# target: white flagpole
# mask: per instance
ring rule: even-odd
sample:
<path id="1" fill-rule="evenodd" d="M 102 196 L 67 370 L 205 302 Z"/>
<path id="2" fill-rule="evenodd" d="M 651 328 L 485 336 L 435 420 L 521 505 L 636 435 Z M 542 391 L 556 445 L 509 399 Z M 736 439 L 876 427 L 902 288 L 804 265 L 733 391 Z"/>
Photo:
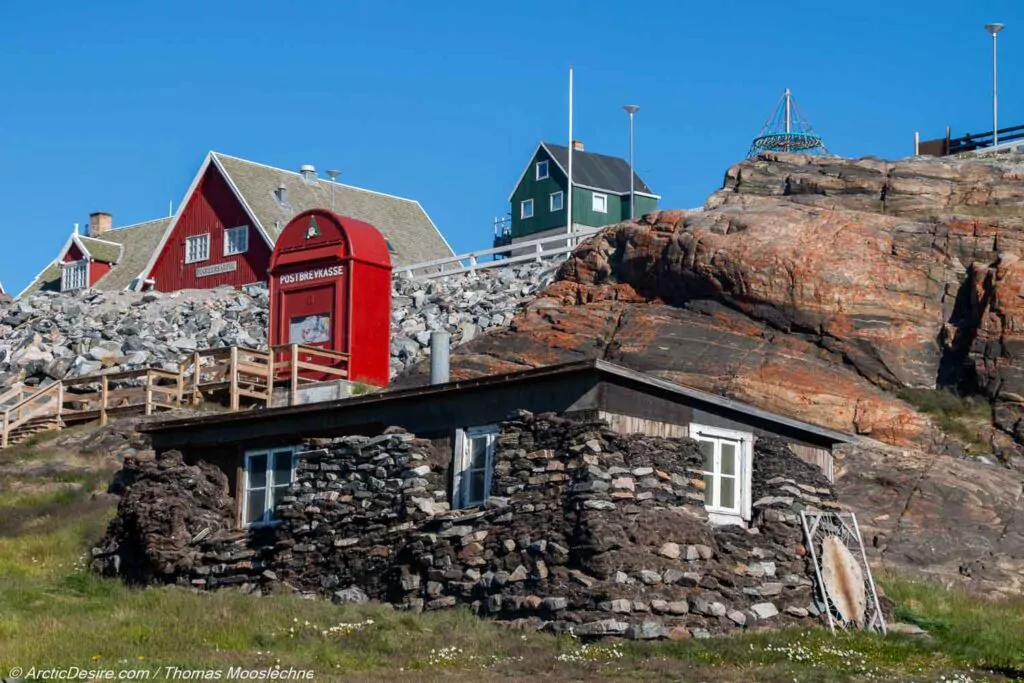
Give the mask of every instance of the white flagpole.
<path id="1" fill-rule="evenodd" d="M 569 73 L 569 131 L 568 154 L 568 182 L 567 186 L 568 190 L 567 205 L 567 235 L 571 235 L 573 231 L 573 216 L 572 212 L 573 200 L 573 149 L 574 145 L 573 138 L 573 68 L 570 64 Z M 571 249 L 572 245 L 571 239 L 567 239 L 566 247 Z"/>

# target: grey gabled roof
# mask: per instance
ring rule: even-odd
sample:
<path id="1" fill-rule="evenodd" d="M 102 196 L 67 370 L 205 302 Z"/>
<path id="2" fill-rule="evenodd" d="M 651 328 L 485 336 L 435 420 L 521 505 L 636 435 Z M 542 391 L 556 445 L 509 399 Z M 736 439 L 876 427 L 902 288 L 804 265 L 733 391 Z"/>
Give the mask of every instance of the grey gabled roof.
<path id="1" fill-rule="evenodd" d="M 271 241 L 275 241 L 292 217 L 305 210 L 316 208 L 331 208 L 331 182 L 326 179 L 305 180 L 299 173 L 257 163 L 215 152 L 210 153 Z M 454 252 L 417 201 L 336 183 L 334 187 L 334 206 L 337 213 L 370 223 L 378 229 L 392 245 L 392 265 L 398 266 L 454 256 Z M 285 204 L 279 201 L 275 192 L 282 184 L 286 191 Z"/>
<path id="2" fill-rule="evenodd" d="M 109 264 L 117 263 L 120 259 L 124 248 L 121 244 L 108 241 L 104 239 L 97 239 L 82 236 L 79 240 L 86 250 L 86 255 L 90 257 L 94 260 Z"/>
<path id="3" fill-rule="evenodd" d="M 573 181 L 575 185 L 619 195 L 628 194 L 630 190 L 630 170 L 628 161 L 624 159 L 585 151 L 573 150 Z M 568 161 L 568 147 L 542 141 L 541 146 L 546 149 L 562 170 L 567 175 Z M 640 177 L 634 173 L 634 192 L 654 195 L 652 191 Z"/>
<path id="4" fill-rule="evenodd" d="M 42 291 L 59 291 L 61 276 L 60 263 L 70 245 L 77 239 L 93 259 L 112 264 L 111 270 L 94 285 L 94 289 L 110 291 L 125 289 L 131 283 L 148 261 L 171 218 L 165 217 L 109 231 L 103 234 L 101 240 L 75 235 L 65 243 L 57 257 L 40 272 L 19 296 Z"/>
<path id="5" fill-rule="evenodd" d="M 130 285 L 149 260 L 164 231 L 171 221 L 170 217 L 161 218 L 113 230 L 103 234 L 102 239 L 107 242 L 112 242 L 122 245 L 123 249 L 121 259 L 112 270 L 95 284 L 96 289 L 113 291 L 124 289 Z"/>

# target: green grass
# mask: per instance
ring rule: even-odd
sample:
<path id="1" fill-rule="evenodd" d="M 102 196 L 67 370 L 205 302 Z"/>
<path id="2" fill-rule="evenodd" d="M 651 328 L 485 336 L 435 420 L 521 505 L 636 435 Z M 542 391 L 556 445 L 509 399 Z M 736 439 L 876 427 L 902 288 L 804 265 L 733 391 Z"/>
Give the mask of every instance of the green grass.
<path id="1" fill-rule="evenodd" d="M 752 632 L 728 638 L 649 643 L 632 642 L 585 644 L 573 638 L 504 629 L 461 609 L 425 614 L 398 612 L 379 605 L 344 607 L 287 595 L 254 598 L 234 591 L 200 593 L 177 587 L 132 588 L 88 572 L 89 552 L 114 512 L 114 498 L 94 495 L 109 474 L 98 470 L 84 477 L 82 489 L 72 492 L 44 487 L 66 476 L 60 473 L 16 483 L 21 489 L 0 490 L 0 676 L 8 675 L 12 666 L 73 666 L 117 669 L 175 667 L 223 670 L 236 666 L 253 669 L 277 666 L 314 670 L 316 680 L 562 681 L 579 680 L 826 682 L 880 680 L 913 681 L 996 681 L 1024 675 L 1024 600 L 995 602 L 893 574 L 880 577 L 887 595 L 897 603 L 897 618 L 929 629 L 932 638 L 884 637 L 859 632 L 831 635 L 825 628 Z M 26 494 L 25 485 L 41 487 Z"/>
<path id="2" fill-rule="evenodd" d="M 996 603 L 897 577 L 884 579 L 887 594 L 899 604 L 900 618 L 928 627 L 935 639 L 850 633 L 833 636 L 825 629 L 756 632 L 730 638 L 652 643 L 603 643 L 587 646 L 571 638 L 505 630 L 462 610 L 425 614 L 400 613 L 378 605 L 345 607 L 284 595 L 258 598 L 231 591 L 200 593 L 176 587 L 129 588 L 117 581 L 97 577 L 85 570 L 86 550 L 113 512 L 111 505 L 63 517 L 16 536 L 0 538 L 0 676 L 11 666 L 77 666 L 215 668 L 281 666 L 315 670 L 317 680 L 588 680 L 605 677 L 623 680 L 850 681 L 868 680 L 939 681 L 939 676 L 975 669 L 1024 670 L 1024 602 Z M 997 673 L 975 674 L 961 680 L 1007 680 Z"/>
<path id="3" fill-rule="evenodd" d="M 937 426 L 944 432 L 962 442 L 969 453 L 977 454 L 986 453 L 991 450 L 988 445 L 978 434 L 978 425 L 991 425 L 992 411 L 990 404 L 982 399 L 970 397 L 962 397 L 946 389 L 916 389 L 904 388 L 897 393 L 898 397 L 912 405 L 920 411 L 932 416 Z"/>

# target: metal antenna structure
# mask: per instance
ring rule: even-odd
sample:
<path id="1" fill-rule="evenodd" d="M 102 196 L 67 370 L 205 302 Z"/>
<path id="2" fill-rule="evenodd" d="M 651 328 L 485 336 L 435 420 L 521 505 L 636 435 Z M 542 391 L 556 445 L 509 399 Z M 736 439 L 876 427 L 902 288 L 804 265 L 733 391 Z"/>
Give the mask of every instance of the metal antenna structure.
<path id="1" fill-rule="evenodd" d="M 787 88 L 780 99 L 773 112 L 763 126 L 759 135 L 751 142 L 748 158 L 762 152 L 788 152 L 815 155 L 824 155 L 829 154 L 821 137 L 815 133 L 808 121 L 803 117 L 790 90 Z"/>

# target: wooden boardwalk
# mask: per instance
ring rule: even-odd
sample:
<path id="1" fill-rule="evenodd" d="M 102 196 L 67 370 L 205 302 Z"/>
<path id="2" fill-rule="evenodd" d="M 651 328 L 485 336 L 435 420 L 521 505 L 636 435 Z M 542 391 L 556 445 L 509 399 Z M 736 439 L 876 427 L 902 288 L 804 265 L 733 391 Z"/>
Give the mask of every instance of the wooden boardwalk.
<path id="1" fill-rule="evenodd" d="M 92 422 L 104 425 L 113 417 L 135 414 L 147 415 L 184 406 L 195 406 L 205 402 L 219 403 L 234 411 L 247 408 L 272 406 L 274 387 L 288 387 L 288 405 L 295 405 L 299 388 L 309 382 L 348 379 L 348 355 L 320 348 L 291 344 L 263 351 L 241 347 L 225 347 L 197 351 L 180 362 L 177 372 L 154 368 L 70 378 L 40 388 L 16 385 L 0 395 L 0 449 L 13 445 L 39 432 Z"/>

